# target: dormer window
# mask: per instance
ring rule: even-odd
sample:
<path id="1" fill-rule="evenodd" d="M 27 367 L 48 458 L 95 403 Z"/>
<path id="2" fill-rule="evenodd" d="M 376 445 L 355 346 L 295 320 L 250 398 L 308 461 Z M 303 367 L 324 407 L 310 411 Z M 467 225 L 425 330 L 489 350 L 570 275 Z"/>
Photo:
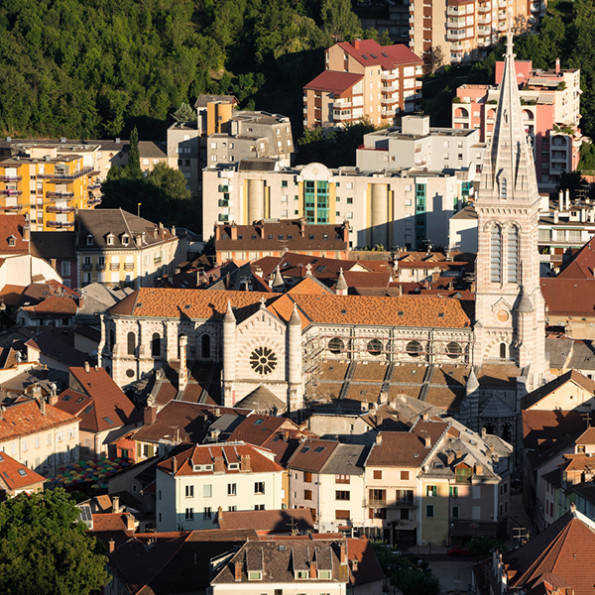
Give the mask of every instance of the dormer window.
<path id="1" fill-rule="evenodd" d="M 16 245 L 16 237 L 12 235 L 8 238 L 8 245 L 11 247 L 15 247 Z"/>
<path id="2" fill-rule="evenodd" d="M 94 239 L 92 234 L 88 234 L 86 240 L 86 244 L 87 246 L 91 246 L 94 245 Z"/>
<path id="3" fill-rule="evenodd" d="M 329 570 L 319 570 L 318 573 L 318 579 L 325 580 L 330 580 L 331 578 L 331 571 Z"/>
<path id="4" fill-rule="evenodd" d="M 129 245 L 130 237 L 128 234 L 123 234 L 121 237 L 121 241 L 124 246 L 128 246 Z"/>
<path id="5" fill-rule="evenodd" d="M 308 579 L 309 577 L 309 572 L 306 570 L 297 570 L 295 573 L 295 578 L 298 579 Z"/>
<path id="6" fill-rule="evenodd" d="M 106 241 L 107 245 L 114 245 L 114 240 L 115 238 L 113 234 L 108 234 L 106 238 Z"/>
<path id="7" fill-rule="evenodd" d="M 239 463 L 229 463 L 228 468 L 230 470 L 237 470 L 240 468 Z"/>

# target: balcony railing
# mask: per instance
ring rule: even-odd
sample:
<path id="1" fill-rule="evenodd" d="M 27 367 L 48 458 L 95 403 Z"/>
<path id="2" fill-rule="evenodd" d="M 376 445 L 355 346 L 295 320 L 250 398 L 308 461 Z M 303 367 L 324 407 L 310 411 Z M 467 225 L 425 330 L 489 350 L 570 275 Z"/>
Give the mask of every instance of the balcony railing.
<path id="1" fill-rule="evenodd" d="M 70 198 L 74 197 L 74 192 L 65 192 L 50 191 L 46 192 L 46 198 L 59 199 Z"/>
<path id="2" fill-rule="evenodd" d="M 91 198 L 87 200 L 87 204 L 90 205 L 97 205 L 101 203 L 103 199 L 99 198 Z"/>
<path id="3" fill-rule="evenodd" d="M 0 190 L 0 194 L 4 195 L 5 196 L 18 196 L 22 195 L 22 190 L 12 189 L 2 189 L 4 190 Z"/>
<path id="4" fill-rule="evenodd" d="M 20 210 L 25 207 L 22 205 L 14 204 L 16 205 L 9 205 L 3 206 L 1 207 L 3 211 L 15 212 Z"/>
<path id="5" fill-rule="evenodd" d="M 50 205 L 46 207 L 46 212 L 49 213 L 69 213 L 74 212 L 74 207 L 60 207 L 52 205 Z"/>
<path id="6" fill-rule="evenodd" d="M 0 182 L 17 182 L 22 180 L 22 176 L 0 176 Z"/>
<path id="7" fill-rule="evenodd" d="M 74 228 L 74 224 L 75 225 L 73 221 L 67 221 L 63 222 L 59 221 L 47 221 L 47 226 L 49 227 L 63 229 L 70 229 Z"/>
<path id="8" fill-rule="evenodd" d="M 77 179 L 85 175 L 91 176 L 98 175 L 99 171 L 96 170 L 92 167 L 88 167 L 71 174 L 50 173 L 44 174 L 37 174 L 37 177 L 40 178 L 54 180 L 52 179 L 63 181 L 72 181 Z"/>
<path id="9" fill-rule="evenodd" d="M 83 263 L 82 266 L 82 270 L 85 271 L 91 271 L 92 269 L 92 264 L 90 263 Z M 48 226 L 50 222 L 48 222 Z"/>
<path id="10" fill-rule="evenodd" d="M 124 266 L 124 270 L 127 271 L 133 271 L 134 269 L 134 263 L 125 263 Z"/>
<path id="11" fill-rule="evenodd" d="M 110 263 L 110 270 L 113 271 L 118 271 L 120 268 L 120 263 L 112 263 L 114 262 Z"/>

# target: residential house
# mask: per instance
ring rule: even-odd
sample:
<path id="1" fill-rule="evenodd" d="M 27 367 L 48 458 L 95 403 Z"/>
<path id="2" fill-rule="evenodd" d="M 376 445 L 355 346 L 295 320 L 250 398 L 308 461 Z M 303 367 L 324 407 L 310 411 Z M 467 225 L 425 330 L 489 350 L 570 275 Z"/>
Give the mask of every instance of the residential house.
<path id="1" fill-rule="evenodd" d="M 253 529 L 260 535 L 276 535 L 283 534 L 288 535 L 307 534 L 315 530 L 310 509 L 304 508 L 303 509 L 236 511 L 227 511 L 219 510 L 217 519 L 220 529 L 229 530 L 238 530 Z"/>
<path id="2" fill-rule="evenodd" d="M 92 368 L 87 361 L 83 367 L 71 367 L 69 371 L 69 388 L 58 395 L 56 407 L 75 416 L 80 419 L 79 436 L 80 442 L 79 451 L 82 458 L 97 458 L 116 455 L 116 450 L 112 443 L 125 434 L 140 421 L 134 405 L 103 368 Z M 127 453 L 120 451 L 120 455 L 128 459 Z"/>
<path id="3" fill-rule="evenodd" d="M 174 229 L 170 230 L 121 209 L 102 209 L 98 210 L 82 210 L 77 213 L 76 246 L 77 265 L 79 282 L 84 286 L 95 281 L 117 287 L 125 285 L 143 286 L 152 285 L 160 278 L 168 274 L 172 274 L 177 263 L 183 257 L 180 253 L 181 248 Z"/>
<path id="4" fill-rule="evenodd" d="M 187 529 L 203 529 L 214 528 L 218 508 L 231 511 L 240 510 L 263 510 L 280 509 L 283 500 L 282 479 L 283 468 L 275 462 L 273 452 L 241 442 L 229 443 L 193 446 L 157 464 L 156 481 L 156 529 L 172 531 L 180 527 Z"/>
<path id="5" fill-rule="evenodd" d="M 358 39 L 350 42 L 340 42 L 325 50 L 325 70 L 304 87 L 304 128 L 327 127 L 339 127 L 366 120 L 375 126 L 380 126 L 394 123 L 395 115 L 420 109 L 421 101 L 421 82 L 416 79 L 422 74 L 422 59 L 403 44 L 383 46 L 373 39 L 363 40 Z"/>
<path id="6" fill-rule="evenodd" d="M 5 452 L 24 465 L 46 476 L 52 476 L 60 465 L 72 463 L 79 459 L 79 419 L 74 416 L 59 409 L 41 398 L 37 400 L 25 400 L 0 409 L 0 451 Z"/>
<path id="7" fill-rule="evenodd" d="M 3 450 L 0 454 L 0 500 L 17 495 L 21 493 L 31 493 L 43 491 L 46 478 L 20 463 L 20 462 L 10 456 Z"/>
<path id="8" fill-rule="evenodd" d="M 35 231 L 31 233 L 31 254 L 36 257 L 44 260 L 52 266 L 60 276 L 65 286 L 75 289 L 79 287 L 78 270 L 76 265 L 75 244 L 75 231 Z"/>

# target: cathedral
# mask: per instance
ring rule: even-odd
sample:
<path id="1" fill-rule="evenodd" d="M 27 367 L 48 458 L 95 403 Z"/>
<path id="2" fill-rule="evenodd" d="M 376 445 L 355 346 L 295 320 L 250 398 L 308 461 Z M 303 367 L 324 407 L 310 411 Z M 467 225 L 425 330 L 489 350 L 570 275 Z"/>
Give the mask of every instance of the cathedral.
<path id="1" fill-rule="evenodd" d="M 540 288 L 537 232 L 539 199 L 532 152 L 523 126 L 511 36 L 509 36 L 494 131 L 485 155 L 477 199 L 479 249 L 477 257 L 475 303 L 467 304 L 456 298 L 407 295 L 395 297 L 351 296 L 341 276 L 333 292 L 309 276 L 285 293 L 155 288 L 140 288 L 111 309 L 102 319 L 102 337 L 99 349 L 100 363 L 121 387 L 147 377 L 156 370 L 174 367 L 178 375 L 178 398 L 182 398 L 189 370 L 199 364 L 219 381 L 218 403 L 227 406 L 244 405 L 256 395 L 268 394 L 276 412 L 296 412 L 316 396 L 316 378 L 343 364 L 346 380 L 353 376 L 353 364 L 381 368 L 378 392 L 394 394 L 395 379 L 407 369 L 421 381 L 427 374 L 422 367 L 451 366 L 461 371 L 463 397 L 457 405 L 462 420 L 474 428 L 491 424 L 493 431 L 502 435 L 504 423 L 512 436 L 520 397 L 544 382 L 548 369 L 545 353 L 545 307 Z M 500 369 L 511 382 L 498 385 L 480 379 L 497 377 Z"/>

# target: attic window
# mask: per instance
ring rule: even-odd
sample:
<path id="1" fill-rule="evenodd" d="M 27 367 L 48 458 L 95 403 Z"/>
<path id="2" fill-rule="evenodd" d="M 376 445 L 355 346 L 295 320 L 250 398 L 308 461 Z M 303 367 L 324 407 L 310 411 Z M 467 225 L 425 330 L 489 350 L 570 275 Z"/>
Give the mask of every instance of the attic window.
<path id="1" fill-rule="evenodd" d="M 324 449 L 324 447 L 320 446 L 316 448 L 314 452 L 319 453 L 323 451 Z"/>
<path id="2" fill-rule="evenodd" d="M 103 420 L 107 423 L 111 425 L 115 424 L 114 423 L 112 419 L 106 416 L 107 417 L 103 417 Z"/>
<path id="3" fill-rule="evenodd" d="M 128 235 L 124 235 L 121 237 L 121 241 L 124 246 L 128 246 L 129 244 L 129 239 L 130 239 Z"/>
<path id="4" fill-rule="evenodd" d="M 288 240 L 292 240 L 293 238 L 293 236 L 289 234 L 288 233 L 287 238 Z"/>
<path id="5" fill-rule="evenodd" d="M 92 234 L 89 234 L 86 239 L 86 245 L 91 246 L 94 244 L 94 239 Z"/>
<path id="6" fill-rule="evenodd" d="M 257 235 L 253 234 L 252 236 L 252 240 L 256 240 L 257 239 Z"/>
<path id="7" fill-rule="evenodd" d="M 341 314 L 346 314 L 347 312 L 347 310 L 346 309 L 342 309 L 341 312 Z"/>
<path id="8" fill-rule="evenodd" d="M 309 238 L 310 240 L 314 240 L 314 234 L 309 234 Z"/>
<path id="9" fill-rule="evenodd" d="M 14 236 L 10 236 L 8 239 L 8 243 L 10 247 L 12 247 L 16 246 L 16 239 Z"/>
<path id="10" fill-rule="evenodd" d="M 248 580 L 262 580 L 262 572 L 260 571 L 249 571 L 248 574 Z"/>
<path id="11" fill-rule="evenodd" d="M 383 51 L 382 54 L 382 56 L 387 58 L 389 57 L 387 53 Z"/>
<path id="12" fill-rule="evenodd" d="M 444 313 L 443 312 L 439 312 L 438 315 L 438 317 L 442 318 L 444 317 Z"/>
<path id="13" fill-rule="evenodd" d="M 81 397 L 77 399 L 76 403 L 79 404 L 83 402 L 84 401 L 84 397 Z M 64 400 L 69 400 L 70 398 L 70 396 L 66 396 L 68 397 L 64 397 Z"/>
<path id="14" fill-rule="evenodd" d="M 254 423 L 254 425 L 258 425 L 262 424 L 264 420 L 261 418 L 259 419 L 257 419 Z"/>
<path id="15" fill-rule="evenodd" d="M 110 235 L 107 236 L 107 244 L 109 245 L 113 245 L 114 243 L 114 236 L 110 234 Z"/>
<path id="16" fill-rule="evenodd" d="M 268 234 L 268 239 L 271 240 L 273 239 L 273 234 Z"/>
<path id="17" fill-rule="evenodd" d="M 316 272 L 320 272 L 319 273 L 324 271 L 326 267 L 324 266 L 326 265 L 321 265 L 316 268 Z"/>
<path id="18" fill-rule="evenodd" d="M 85 415 L 89 413 L 93 408 L 93 406 L 92 405 L 88 405 L 83 411 L 83 415 Z"/>
<path id="19" fill-rule="evenodd" d="M 72 395 L 66 395 L 61 399 L 64 401 L 70 401 L 72 397 L 70 396 Z"/>
<path id="20" fill-rule="evenodd" d="M 229 463 L 228 468 L 228 469 L 232 470 L 236 470 L 239 469 L 239 463 Z"/>
<path id="21" fill-rule="evenodd" d="M 309 578 L 309 572 L 306 570 L 297 570 L 295 573 L 295 578 L 298 579 L 305 579 Z"/>
<path id="22" fill-rule="evenodd" d="M 374 54 L 370 54 L 373 59 L 375 59 L 378 57 Z"/>
<path id="23" fill-rule="evenodd" d="M 185 307 L 185 309 L 189 310 L 191 307 L 191 305 L 190 304 L 186 304 Z"/>
<path id="24" fill-rule="evenodd" d="M 319 579 L 323 579 L 330 580 L 331 578 L 331 571 L 329 570 L 319 570 L 318 573 L 318 577 Z"/>
<path id="25" fill-rule="evenodd" d="M 325 239 L 325 240 L 329 238 L 328 234 L 326 233 L 323 234 L 323 239 Z"/>
<path id="26" fill-rule="evenodd" d="M 27 475 L 27 474 L 26 470 L 21 468 L 21 469 L 18 470 L 19 475 L 21 475 L 23 477 Z"/>
<path id="27" fill-rule="evenodd" d="M 399 311 L 398 314 L 398 316 L 404 316 L 404 312 L 403 311 Z"/>
<path id="28" fill-rule="evenodd" d="M 310 449 L 310 448 L 306 446 L 301 449 L 301 453 L 303 454 L 307 453 Z"/>

